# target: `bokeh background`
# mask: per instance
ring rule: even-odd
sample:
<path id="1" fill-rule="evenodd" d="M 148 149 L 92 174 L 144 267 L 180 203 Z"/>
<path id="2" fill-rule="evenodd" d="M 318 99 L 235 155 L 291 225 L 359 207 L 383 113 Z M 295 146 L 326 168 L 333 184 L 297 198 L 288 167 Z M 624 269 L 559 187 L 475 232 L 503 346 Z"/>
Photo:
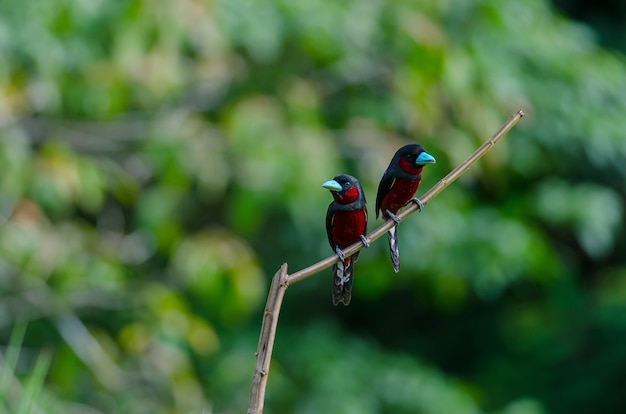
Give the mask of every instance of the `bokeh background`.
<path id="1" fill-rule="evenodd" d="M 351 173 L 362 181 L 370 206 L 370 230 L 380 224 L 373 211 L 377 184 L 394 151 L 405 143 L 420 142 L 439 162 L 426 168 L 420 194 L 434 184 L 491 135 L 512 114 L 522 107 L 528 114 L 494 150 L 399 229 L 402 271 L 393 274 L 383 239 L 364 251 L 358 263 L 352 305 L 332 307 L 330 269 L 287 289 L 267 389 L 266 413 L 376 413 L 471 414 L 623 413 L 626 408 L 626 234 L 624 227 L 626 178 L 626 6 L 621 2 L 465 0 L 461 1 L 187 0 L 150 2 L 145 0 L 1 0 L 0 17 L 0 413 L 241 413 L 246 409 L 263 308 L 270 279 L 283 262 L 294 272 L 331 254 L 323 226 L 330 195 L 320 184 L 339 173 Z"/>

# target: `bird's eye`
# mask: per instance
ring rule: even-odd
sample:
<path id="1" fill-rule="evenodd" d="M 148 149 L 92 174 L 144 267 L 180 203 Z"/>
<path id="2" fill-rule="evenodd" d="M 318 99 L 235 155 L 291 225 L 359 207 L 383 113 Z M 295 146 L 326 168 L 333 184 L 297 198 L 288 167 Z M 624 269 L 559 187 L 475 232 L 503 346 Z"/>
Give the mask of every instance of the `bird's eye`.
<path id="1" fill-rule="evenodd" d="M 351 183 L 350 182 L 346 182 L 344 185 L 345 188 L 349 188 L 351 185 Z"/>

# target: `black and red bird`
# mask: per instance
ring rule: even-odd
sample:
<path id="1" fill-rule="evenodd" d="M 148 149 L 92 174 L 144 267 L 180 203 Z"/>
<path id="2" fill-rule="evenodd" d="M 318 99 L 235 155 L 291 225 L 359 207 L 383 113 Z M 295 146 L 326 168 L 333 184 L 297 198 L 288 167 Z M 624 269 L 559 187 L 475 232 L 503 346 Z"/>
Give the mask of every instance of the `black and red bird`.
<path id="1" fill-rule="evenodd" d="M 340 261 L 335 264 L 333 268 L 334 277 L 332 298 L 335 306 L 340 302 L 347 306 L 350 302 L 353 279 L 353 272 L 354 264 L 358 258 L 359 251 L 350 257 L 345 257 L 342 250 L 361 240 L 366 247 L 370 246 L 366 239 L 367 223 L 368 217 L 365 196 L 359 181 L 350 175 L 343 174 L 335 176 L 332 180 L 326 182 L 321 186 L 331 191 L 334 200 L 328 207 L 326 218 L 326 227 L 328 239 L 332 249 L 338 254 Z"/>
<path id="2" fill-rule="evenodd" d="M 411 201 L 415 202 L 421 211 L 423 206 L 420 200 L 414 196 L 421 182 L 421 174 L 424 166 L 436 162 L 435 158 L 426 152 L 422 146 L 415 144 L 409 144 L 400 148 L 394 155 L 380 182 L 377 193 L 376 206 L 376 219 L 381 211 L 384 220 L 393 220 L 397 225 L 399 221 L 396 215 L 399 209 L 405 206 Z M 388 236 L 391 259 L 394 271 L 398 272 L 400 267 L 397 229 L 395 225 L 388 232 Z"/>

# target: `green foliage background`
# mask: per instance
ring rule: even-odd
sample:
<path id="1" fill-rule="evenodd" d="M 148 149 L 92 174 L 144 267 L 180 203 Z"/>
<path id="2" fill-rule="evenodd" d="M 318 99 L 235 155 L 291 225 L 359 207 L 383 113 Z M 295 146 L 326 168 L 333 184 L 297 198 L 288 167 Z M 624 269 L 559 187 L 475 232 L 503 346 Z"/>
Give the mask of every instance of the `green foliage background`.
<path id="1" fill-rule="evenodd" d="M 512 113 L 523 107 L 528 116 L 480 163 L 399 229 L 403 270 L 393 275 L 384 242 L 375 243 L 360 256 L 352 305 L 335 309 L 330 302 L 330 270 L 288 289 L 281 317 L 266 401 L 267 413 L 621 413 L 626 405 L 626 280 L 624 215 L 626 167 L 626 68 L 624 56 L 599 48 L 591 31 L 556 14 L 544 0 L 385 1 L 149 1 L 1 0 L 0 5 L 0 327 L 0 411 L 69 413 L 235 413 L 245 411 L 264 301 L 270 278 L 284 261 L 293 272 L 331 254 L 322 225 L 330 196 L 319 185 L 340 172 L 359 177 L 370 203 L 370 229 L 378 225 L 373 209 L 377 182 L 396 148 L 417 140 L 439 161 L 425 170 L 421 193 L 465 158 Z"/>

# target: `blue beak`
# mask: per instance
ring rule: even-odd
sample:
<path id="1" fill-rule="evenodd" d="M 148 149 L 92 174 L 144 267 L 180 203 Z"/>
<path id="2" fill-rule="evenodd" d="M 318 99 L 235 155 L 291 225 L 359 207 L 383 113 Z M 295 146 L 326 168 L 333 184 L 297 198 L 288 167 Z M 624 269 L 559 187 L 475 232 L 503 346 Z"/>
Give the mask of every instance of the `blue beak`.
<path id="1" fill-rule="evenodd" d="M 432 156 L 426 152 L 422 152 L 417 158 L 416 160 L 416 164 L 419 165 L 423 165 L 432 163 L 436 163 L 436 159 Z"/>
<path id="2" fill-rule="evenodd" d="M 330 180 L 322 184 L 322 187 L 327 189 L 331 191 L 338 192 L 342 190 L 342 186 L 336 181 L 334 180 Z"/>

